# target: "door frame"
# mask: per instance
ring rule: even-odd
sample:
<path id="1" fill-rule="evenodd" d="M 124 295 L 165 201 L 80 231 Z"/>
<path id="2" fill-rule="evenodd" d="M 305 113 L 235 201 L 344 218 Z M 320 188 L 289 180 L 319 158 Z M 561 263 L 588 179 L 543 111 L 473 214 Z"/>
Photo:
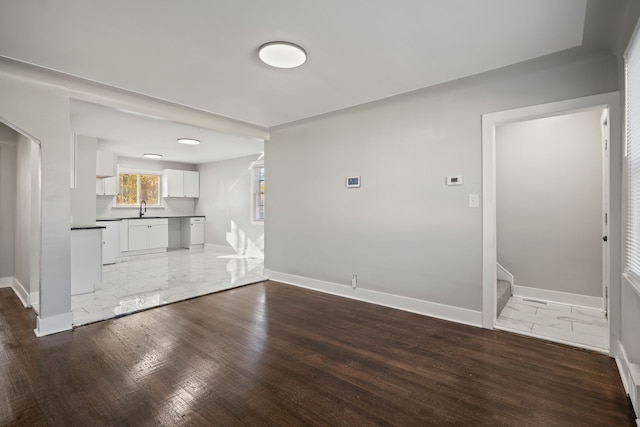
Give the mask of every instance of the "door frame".
<path id="1" fill-rule="evenodd" d="M 496 321 L 497 240 L 496 231 L 496 169 L 495 150 L 496 146 L 495 131 L 497 126 L 515 122 L 538 119 L 599 108 L 608 109 L 610 126 L 609 169 L 609 189 L 610 201 L 608 209 L 609 217 L 609 243 L 606 247 L 605 255 L 608 259 L 611 267 L 609 271 L 609 343 L 616 343 L 619 337 L 620 313 L 621 244 L 622 202 L 622 136 L 621 129 L 622 117 L 619 91 L 603 94 L 491 113 L 482 115 L 482 189 L 483 193 L 482 216 L 483 229 L 482 234 L 482 254 L 483 298 L 482 327 L 488 329 L 493 329 Z"/>

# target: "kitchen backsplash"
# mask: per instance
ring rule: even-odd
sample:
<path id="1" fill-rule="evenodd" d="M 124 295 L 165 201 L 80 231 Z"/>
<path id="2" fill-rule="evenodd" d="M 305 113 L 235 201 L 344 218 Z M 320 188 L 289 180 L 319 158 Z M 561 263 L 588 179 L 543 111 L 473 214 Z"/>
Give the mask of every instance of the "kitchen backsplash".
<path id="1" fill-rule="evenodd" d="M 195 211 L 195 199 L 189 198 L 185 199 L 181 198 L 163 199 L 164 208 L 148 208 L 146 216 L 185 216 L 194 215 Z M 101 219 L 130 217 L 138 216 L 139 212 L 139 208 L 114 208 L 115 197 L 105 197 L 101 196 L 97 197 L 96 210 L 96 219 Z"/>

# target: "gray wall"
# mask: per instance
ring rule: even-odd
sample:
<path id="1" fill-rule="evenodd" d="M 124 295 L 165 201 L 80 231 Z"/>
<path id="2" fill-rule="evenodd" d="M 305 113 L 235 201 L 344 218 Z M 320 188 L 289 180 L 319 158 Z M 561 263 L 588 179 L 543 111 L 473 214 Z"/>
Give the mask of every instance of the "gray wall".
<path id="1" fill-rule="evenodd" d="M 0 204 L 0 277 L 14 277 L 14 270 L 15 223 L 16 203 L 16 148 L 17 135 L 13 130 L 0 123 L 0 199 L 2 202 Z"/>
<path id="2" fill-rule="evenodd" d="M 29 251 L 31 239 L 31 202 L 32 198 L 31 183 L 31 161 L 32 141 L 25 137 L 19 134 L 18 138 L 16 162 L 17 175 L 16 180 L 16 194 L 20 196 L 16 198 L 15 211 L 15 247 L 14 276 L 22 285 L 29 294 L 30 290 L 30 256 Z"/>
<path id="3" fill-rule="evenodd" d="M 234 159 L 199 165 L 201 188 L 200 198 L 196 201 L 196 214 L 206 216 L 206 243 L 234 247 L 238 253 L 251 253 L 255 255 L 256 250 L 264 251 L 264 226 L 251 223 L 252 208 L 251 187 L 251 166 L 262 155 L 254 155 Z"/>
<path id="4" fill-rule="evenodd" d="M 147 159 L 141 159 L 125 157 L 118 157 L 118 168 L 141 170 L 146 171 L 161 171 L 165 169 L 196 170 L 196 165 L 191 164 Z M 95 207 L 96 218 L 101 219 L 138 216 L 139 211 L 139 207 L 130 208 L 115 207 L 115 197 L 95 196 L 95 171 L 94 169 L 94 186 L 92 192 L 94 201 L 96 199 L 96 209 Z M 149 212 L 148 215 L 177 216 L 188 215 L 194 215 L 194 199 L 188 198 L 165 198 L 162 200 L 163 206 L 160 208 L 148 208 Z"/>
<path id="5" fill-rule="evenodd" d="M 96 192 L 95 188 L 96 166 L 96 158 L 97 138 L 79 135 L 76 135 L 76 165 L 75 169 L 76 183 L 76 187 L 70 190 L 71 200 L 71 209 L 72 225 L 95 225 L 96 215 Z"/>
<path id="6" fill-rule="evenodd" d="M 468 207 L 468 194 L 481 194 L 481 114 L 618 90 L 615 58 L 609 54 L 588 54 L 573 50 L 404 95 L 272 129 L 270 142 L 265 144 L 269 183 L 266 228 L 266 269 L 347 285 L 353 274 L 358 274 L 360 287 L 478 311 L 482 311 L 481 210 Z M 362 175 L 361 189 L 346 189 L 344 182 L 346 175 Z M 464 175 L 465 186 L 449 187 L 444 185 L 446 175 Z"/>
<path id="7" fill-rule="evenodd" d="M 37 328 L 41 333 L 56 330 L 64 324 L 71 328 L 70 267 L 70 229 L 69 225 L 70 211 L 69 174 L 70 169 L 69 154 L 69 97 L 48 87 L 0 73 L 0 116 L 3 121 L 12 125 L 42 144 L 41 229 L 42 243 L 41 262 L 40 311 L 37 322 Z"/>
<path id="8" fill-rule="evenodd" d="M 602 225 L 603 207 L 601 109 L 584 112 L 499 126 L 496 131 L 497 254 L 499 263 L 514 275 L 516 285 L 597 297 L 602 297 Z"/>

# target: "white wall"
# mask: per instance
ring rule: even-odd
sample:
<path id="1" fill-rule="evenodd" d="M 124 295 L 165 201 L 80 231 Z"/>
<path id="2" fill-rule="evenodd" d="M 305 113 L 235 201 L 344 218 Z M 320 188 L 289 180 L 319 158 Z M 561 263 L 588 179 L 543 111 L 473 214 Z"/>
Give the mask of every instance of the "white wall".
<path id="1" fill-rule="evenodd" d="M 147 159 L 141 159 L 125 157 L 118 157 L 118 168 L 123 169 L 129 169 L 147 171 L 161 171 L 165 169 L 196 170 L 196 165 L 191 164 Z M 148 207 L 147 216 L 186 216 L 194 214 L 194 199 L 190 198 L 162 198 L 162 207 L 156 208 Z M 96 201 L 96 219 L 102 219 L 128 217 L 134 217 L 139 215 L 139 207 L 129 208 L 115 207 L 115 197 L 95 196 L 95 184 L 94 182 L 93 196 Z"/>
<path id="2" fill-rule="evenodd" d="M 0 277 L 14 277 L 14 270 L 15 223 L 16 203 L 16 144 L 17 136 L 14 131 L 0 123 L 0 199 L 2 202 L 0 204 Z"/>
<path id="3" fill-rule="evenodd" d="M 269 181 L 266 229 L 266 267 L 270 270 L 349 286 L 352 274 L 358 274 L 360 288 L 388 293 L 476 311 L 482 311 L 482 236 L 481 209 L 468 208 L 468 195 L 481 193 L 481 114 L 618 90 L 615 58 L 608 54 L 586 54 L 579 51 L 570 51 L 412 93 L 272 129 L 265 155 Z M 445 175 L 464 175 L 465 186 L 445 187 Z M 361 189 L 345 189 L 346 175 L 362 175 Z"/>
<path id="4" fill-rule="evenodd" d="M 82 226 L 83 225 L 95 225 L 96 215 L 96 194 L 95 187 L 97 138 L 80 135 L 76 135 L 76 160 L 75 165 L 76 187 L 70 189 L 71 201 L 71 209 L 72 225 Z"/>
<path id="5" fill-rule="evenodd" d="M 602 297 L 602 228 L 603 206 L 601 110 L 583 112 L 498 126 L 496 132 L 497 261 L 514 275 L 516 285 L 597 297 Z"/>
<path id="6" fill-rule="evenodd" d="M 196 202 L 195 214 L 206 216 L 206 243 L 233 247 L 238 253 L 249 253 L 257 256 L 264 251 L 264 226 L 251 223 L 252 208 L 251 185 L 253 163 L 259 159 L 262 154 L 198 165 L 201 185 L 200 197 Z"/>

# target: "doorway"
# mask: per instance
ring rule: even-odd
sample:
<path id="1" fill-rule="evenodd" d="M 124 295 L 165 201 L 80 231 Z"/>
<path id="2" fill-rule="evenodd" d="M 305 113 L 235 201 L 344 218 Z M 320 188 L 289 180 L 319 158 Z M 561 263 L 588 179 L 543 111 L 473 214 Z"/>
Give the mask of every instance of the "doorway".
<path id="1" fill-rule="evenodd" d="M 612 159 L 619 155 L 620 145 L 610 146 L 609 141 L 618 141 L 619 127 L 609 129 L 609 116 L 601 113 L 618 114 L 617 93 L 608 94 L 483 115 L 483 327 L 504 329 L 607 353 L 614 325 L 601 324 L 606 345 L 571 341 L 571 334 L 554 335 L 543 328 L 550 325 L 552 329 L 580 330 L 591 321 L 583 316 L 591 309 L 603 318 L 607 311 L 618 312 L 607 301 L 605 291 L 614 296 L 619 290 L 619 284 L 612 279 L 615 275 L 608 267 L 613 257 L 619 257 L 619 253 L 611 250 L 619 234 L 609 233 L 609 228 L 620 226 L 609 206 L 609 193 L 614 190 L 616 198 L 620 196 L 621 184 L 618 180 L 609 181 L 611 165 L 609 158 L 596 152 L 599 158 L 590 160 L 598 174 L 589 178 L 601 182 L 603 176 L 608 182 L 600 194 L 591 195 L 590 206 L 606 212 L 597 212 L 589 218 L 589 236 L 584 236 L 578 223 L 583 222 L 581 216 L 572 221 L 570 216 L 563 219 L 569 228 L 579 233 L 565 240 L 561 237 L 545 249 L 545 241 L 554 239 L 553 230 L 532 226 L 536 217 L 525 220 L 527 227 L 517 224 L 524 217 L 505 218 L 505 212 L 523 212 L 528 215 L 548 215 L 552 220 L 559 209 L 550 201 L 539 200 L 540 192 L 530 188 L 521 190 L 509 180 L 516 179 L 527 161 L 536 163 L 531 153 L 521 152 L 513 157 L 513 165 L 503 166 L 502 171 L 515 170 L 514 174 L 496 172 L 506 157 L 499 150 L 498 139 L 518 131 L 531 132 L 533 123 L 557 123 L 564 117 L 574 118 L 589 116 L 595 121 L 595 131 L 599 140 L 601 128 L 613 135 L 604 139 Z M 499 321 L 497 284 L 499 279 L 510 281 L 510 309 L 526 321 L 525 312 L 543 315 L 553 314 L 567 324 L 556 322 L 551 326 L 547 315 L 547 324 L 517 328 L 515 322 L 509 325 Z M 557 147 L 551 146 L 540 152 L 541 165 L 531 165 L 538 179 L 531 183 L 544 191 L 554 190 L 556 199 L 563 203 L 563 182 L 576 178 L 578 183 L 583 177 L 571 176 L 571 169 L 559 164 L 556 170 L 570 175 L 563 177 L 554 175 L 542 165 L 553 161 Z M 563 263 L 578 262 L 573 270 L 566 265 L 551 264 L 554 257 L 563 259 Z M 578 248 L 585 245 L 581 240 L 592 239 L 588 252 L 576 254 Z M 524 147 L 510 146 L 506 152 L 518 153 Z M 498 203 L 501 192 L 503 197 L 509 197 L 509 203 Z M 600 251 L 600 238 L 605 236 L 607 240 Z M 569 270 L 581 277 L 566 277 Z M 526 242 L 527 233 L 532 235 L 530 244 Z M 576 211 L 580 212 L 580 206 L 572 206 Z M 546 190 L 541 186 L 548 180 Z M 503 219 L 499 228 L 498 217 Z M 579 318 L 578 324 L 570 321 Z M 583 283 L 587 277 L 590 283 Z M 570 245 L 565 248 L 557 246 Z"/>
<path id="2" fill-rule="evenodd" d="M 4 148 L 0 152 L 0 163 L 2 163 L 0 194 L 3 201 L 2 215 L 0 215 L 0 226 L 2 237 L 0 241 L 0 252 L 4 255 L 0 275 L 7 287 L 11 287 L 25 307 L 32 307 L 36 312 L 39 305 L 41 261 L 41 148 L 35 139 L 23 133 L 0 119 L 0 126 L 4 135 L 11 135 L 12 141 L 4 144 Z"/>

